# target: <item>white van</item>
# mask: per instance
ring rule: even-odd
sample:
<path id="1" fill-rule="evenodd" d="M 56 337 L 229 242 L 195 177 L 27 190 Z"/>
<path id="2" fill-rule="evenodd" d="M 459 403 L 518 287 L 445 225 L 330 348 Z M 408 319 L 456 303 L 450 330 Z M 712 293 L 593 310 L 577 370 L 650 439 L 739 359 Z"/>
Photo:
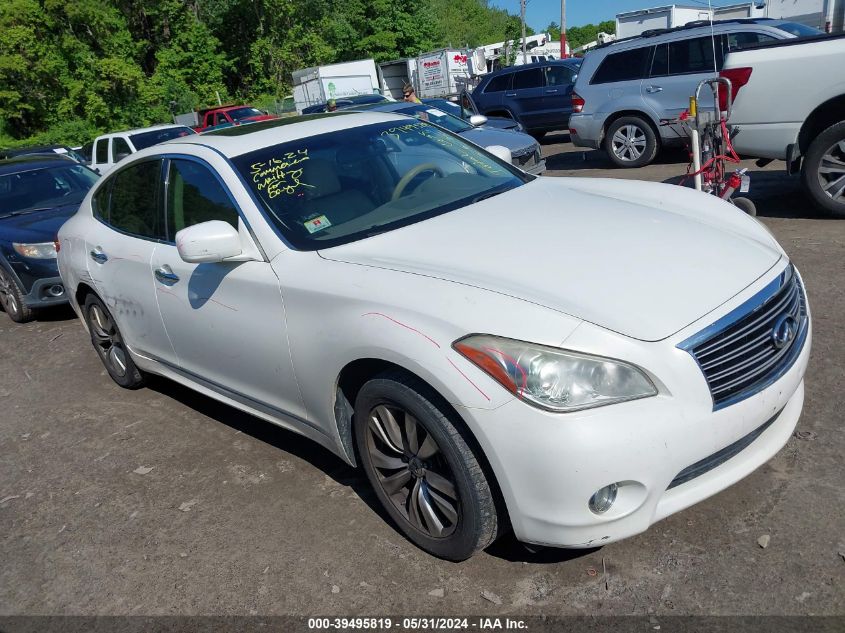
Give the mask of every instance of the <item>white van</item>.
<path id="1" fill-rule="evenodd" d="M 140 128 L 121 132 L 102 135 L 96 138 L 91 155 L 90 167 L 101 175 L 106 173 L 121 159 L 143 149 L 168 140 L 196 133 L 192 128 L 182 125 L 164 124 L 145 128 Z"/>

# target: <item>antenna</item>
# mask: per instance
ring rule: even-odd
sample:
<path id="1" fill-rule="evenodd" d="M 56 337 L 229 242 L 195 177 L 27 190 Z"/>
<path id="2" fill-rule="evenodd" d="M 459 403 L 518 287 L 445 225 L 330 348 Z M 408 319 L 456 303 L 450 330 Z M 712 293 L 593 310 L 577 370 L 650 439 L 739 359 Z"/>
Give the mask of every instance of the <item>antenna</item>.
<path id="1" fill-rule="evenodd" d="M 712 1 L 708 0 L 709 15 L 709 19 L 711 32 L 711 43 L 713 55 L 713 70 L 714 74 L 718 73 L 716 53 L 716 42 L 714 33 L 713 16 L 714 16 L 713 12 Z"/>

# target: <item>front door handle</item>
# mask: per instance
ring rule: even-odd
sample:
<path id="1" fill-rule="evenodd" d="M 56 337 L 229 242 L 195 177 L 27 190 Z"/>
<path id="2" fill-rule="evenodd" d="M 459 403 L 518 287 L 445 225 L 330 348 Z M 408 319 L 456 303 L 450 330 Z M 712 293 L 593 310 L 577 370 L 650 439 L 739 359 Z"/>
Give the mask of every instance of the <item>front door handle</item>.
<path id="1" fill-rule="evenodd" d="M 102 251 L 101 247 L 97 246 L 89 252 L 90 257 L 96 262 L 100 264 L 104 264 L 108 260 L 108 256 Z"/>
<path id="2" fill-rule="evenodd" d="M 663 91 L 663 88 L 660 86 L 647 86 L 646 88 L 646 92 L 649 93 L 657 93 Z"/>
<path id="3" fill-rule="evenodd" d="M 154 270 L 154 275 L 159 282 L 166 285 L 172 285 L 178 282 L 180 278 L 175 274 L 173 272 L 169 265 L 164 265 Z"/>
<path id="4" fill-rule="evenodd" d="M 513 92 L 515 93 L 506 93 L 505 96 L 508 97 L 516 97 L 517 95 L 517 93 Z"/>
<path id="5" fill-rule="evenodd" d="M 546 92 L 548 94 L 552 93 L 556 93 L 559 91 L 556 89 L 547 89 Z"/>

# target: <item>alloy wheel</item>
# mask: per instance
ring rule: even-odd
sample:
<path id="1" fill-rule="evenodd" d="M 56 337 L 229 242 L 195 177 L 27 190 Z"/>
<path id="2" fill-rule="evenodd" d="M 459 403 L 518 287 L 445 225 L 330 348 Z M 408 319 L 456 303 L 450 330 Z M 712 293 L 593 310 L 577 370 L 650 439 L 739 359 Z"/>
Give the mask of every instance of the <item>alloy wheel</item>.
<path id="1" fill-rule="evenodd" d="M 646 149 L 647 141 L 645 133 L 642 129 L 637 126 L 628 124 L 621 127 L 615 132 L 611 140 L 612 149 L 614 153 L 620 160 L 627 161 L 634 161 L 641 157 Z"/>
<path id="2" fill-rule="evenodd" d="M 0 272 L 0 302 L 7 313 L 16 315 L 19 311 L 14 289 L 11 285 L 13 282 L 4 274 Z"/>
<path id="3" fill-rule="evenodd" d="M 118 376 L 123 377 L 127 372 L 126 353 L 119 333 L 111 317 L 97 305 L 92 305 L 89 312 L 89 322 L 95 347 L 103 360 Z"/>
<path id="4" fill-rule="evenodd" d="M 827 150 L 823 155 L 819 164 L 818 171 L 818 175 L 819 183 L 823 191 L 835 201 L 841 203 L 845 203 L 845 140 L 841 140 L 836 143 Z"/>
<path id="5" fill-rule="evenodd" d="M 370 411 L 367 430 L 367 450 L 381 488 L 402 516 L 416 529 L 433 538 L 446 538 L 456 530 L 460 514 L 460 506 L 453 475 L 440 448 L 434 438 L 411 414 L 396 406 L 379 404 Z"/>

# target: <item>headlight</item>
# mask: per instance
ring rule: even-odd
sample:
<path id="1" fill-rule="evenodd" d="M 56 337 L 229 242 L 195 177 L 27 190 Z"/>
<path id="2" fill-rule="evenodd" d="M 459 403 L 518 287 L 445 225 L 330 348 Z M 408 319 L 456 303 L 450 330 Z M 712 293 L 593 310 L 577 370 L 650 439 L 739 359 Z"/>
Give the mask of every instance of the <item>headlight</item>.
<path id="1" fill-rule="evenodd" d="M 569 412 L 657 395 L 657 390 L 647 376 L 637 367 L 621 361 L 488 335 L 472 335 L 454 342 L 453 348 L 491 376 L 517 397 L 536 407 L 558 412 Z"/>
<path id="2" fill-rule="evenodd" d="M 14 250 L 19 254 L 24 257 L 32 259 L 55 259 L 57 256 L 56 242 L 45 242 L 43 243 L 33 243 L 29 244 L 23 243 L 13 243 Z"/>

